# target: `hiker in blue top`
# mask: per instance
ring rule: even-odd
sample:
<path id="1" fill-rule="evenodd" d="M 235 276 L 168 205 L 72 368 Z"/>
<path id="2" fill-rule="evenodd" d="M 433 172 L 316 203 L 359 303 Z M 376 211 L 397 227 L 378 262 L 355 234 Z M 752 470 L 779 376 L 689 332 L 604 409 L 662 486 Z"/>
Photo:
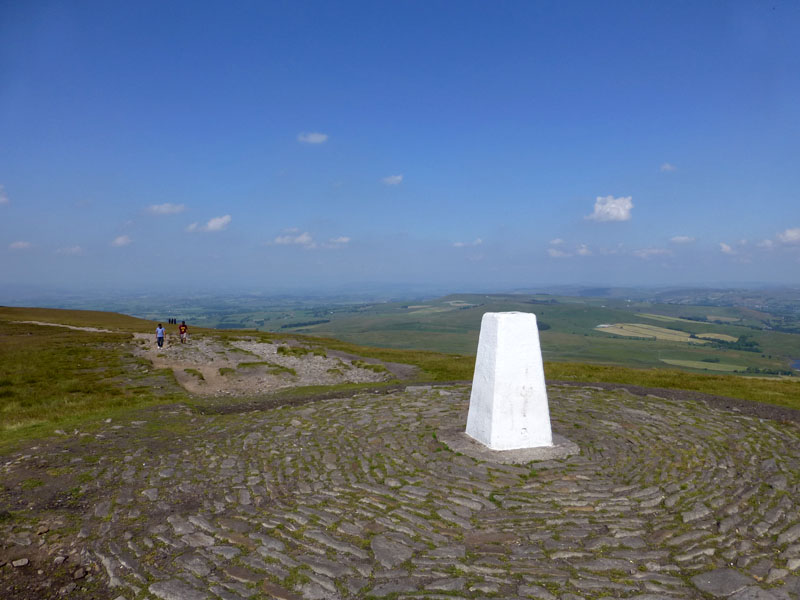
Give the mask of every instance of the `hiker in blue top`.
<path id="1" fill-rule="evenodd" d="M 156 330 L 157 343 L 159 348 L 163 347 L 164 338 L 165 334 L 165 330 L 162 325 L 160 322 Z"/>

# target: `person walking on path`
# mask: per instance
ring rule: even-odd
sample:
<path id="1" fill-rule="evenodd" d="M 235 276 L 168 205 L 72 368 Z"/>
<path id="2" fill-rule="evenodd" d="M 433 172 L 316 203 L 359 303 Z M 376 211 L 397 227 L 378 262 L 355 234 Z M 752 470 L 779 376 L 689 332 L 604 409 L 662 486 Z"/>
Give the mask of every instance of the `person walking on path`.
<path id="1" fill-rule="evenodd" d="M 156 330 L 156 335 L 158 347 L 161 348 L 163 347 L 165 333 L 165 329 L 163 327 L 160 322 Z"/>
<path id="2" fill-rule="evenodd" d="M 188 328 L 185 323 L 185 321 L 182 321 L 181 325 L 179 326 L 179 330 L 181 343 L 186 343 L 188 335 Z"/>

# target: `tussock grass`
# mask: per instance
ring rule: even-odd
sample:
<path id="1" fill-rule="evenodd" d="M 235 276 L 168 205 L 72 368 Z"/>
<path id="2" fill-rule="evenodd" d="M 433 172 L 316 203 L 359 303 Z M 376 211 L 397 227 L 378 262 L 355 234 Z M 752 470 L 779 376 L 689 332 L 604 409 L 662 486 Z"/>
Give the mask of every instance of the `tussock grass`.
<path id="1" fill-rule="evenodd" d="M 351 362 L 354 367 L 365 369 L 377 373 L 385 373 L 389 371 L 384 365 L 380 364 L 369 363 L 364 361 L 359 360 L 355 360 Z"/>

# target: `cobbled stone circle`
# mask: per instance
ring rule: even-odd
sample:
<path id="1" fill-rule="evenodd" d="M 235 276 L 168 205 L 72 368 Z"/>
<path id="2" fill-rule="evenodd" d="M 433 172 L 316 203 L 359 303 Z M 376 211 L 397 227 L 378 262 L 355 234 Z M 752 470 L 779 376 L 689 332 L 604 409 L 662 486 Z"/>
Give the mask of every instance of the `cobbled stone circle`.
<path id="1" fill-rule="evenodd" d="M 565 459 L 519 465 L 477 460 L 452 451 L 439 438 L 439 433 L 466 423 L 469 386 L 419 386 L 383 395 L 370 393 L 295 406 L 236 414 L 204 414 L 179 406 L 156 428 L 139 421 L 98 433 L 97 442 L 106 450 L 95 466 L 94 488 L 101 498 L 83 518 L 80 535 L 118 599 L 192 600 L 386 598 L 533 598 L 544 600 L 594 598 L 771 600 L 800 598 L 800 505 L 800 431 L 795 423 L 768 420 L 706 404 L 583 387 L 549 387 L 552 429 L 580 446 L 580 453 Z M 127 449 L 114 440 L 125 432 Z M 131 444 L 131 429 L 140 437 Z"/>

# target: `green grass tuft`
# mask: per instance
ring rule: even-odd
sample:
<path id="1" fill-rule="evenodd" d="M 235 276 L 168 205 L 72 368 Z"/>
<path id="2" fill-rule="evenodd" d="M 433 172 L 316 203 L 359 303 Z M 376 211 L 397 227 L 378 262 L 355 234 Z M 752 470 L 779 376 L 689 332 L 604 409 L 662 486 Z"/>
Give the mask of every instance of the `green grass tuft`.
<path id="1" fill-rule="evenodd" d="M 203 375 L 199 370 L 192 368 L 185 368 L 184 371 L 188 374 L 192 375 L 199 379 L 201 381 L 205 381 L 205 377 Z"/>
<path id="2" fill-rule="evenodd" d="M 384 365 L 380 364 L 369 363 L 364 361 L 358 360 L 353 360 L 351 364 L 355 367 L 364 369 L 372 371 L 376 373 L 387 373 L 388 369 Z"/>

